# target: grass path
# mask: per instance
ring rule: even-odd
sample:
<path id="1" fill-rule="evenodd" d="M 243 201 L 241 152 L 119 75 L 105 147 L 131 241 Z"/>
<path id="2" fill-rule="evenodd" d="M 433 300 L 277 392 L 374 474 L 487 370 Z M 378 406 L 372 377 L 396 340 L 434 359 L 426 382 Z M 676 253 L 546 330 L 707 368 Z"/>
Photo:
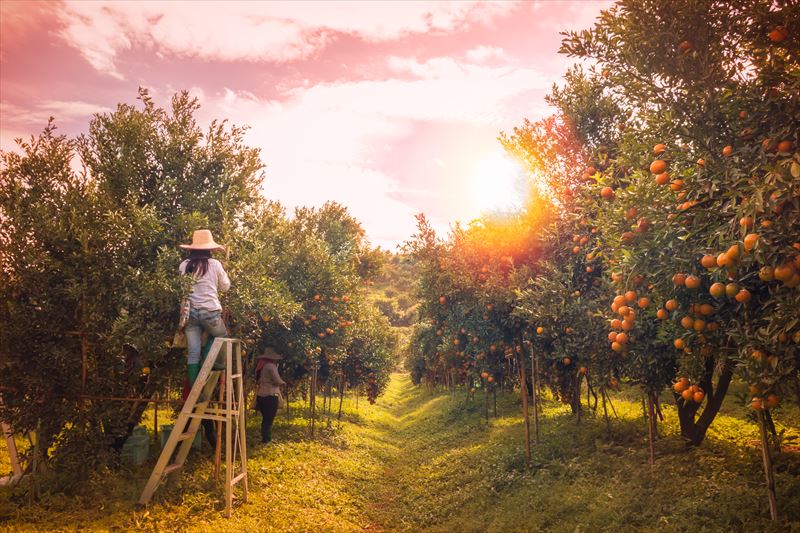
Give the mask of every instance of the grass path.
<path id="1" fill-rule="evenodd" d="M 395 373 L 385 394 L 372 407 L 362 399 L 357 409 L 352 399 L 345 402 L 343 424 L 321 422 L 317 439 L 309 439 L 305 410 L 295 408 L 291 421 L 281 414 L 275 432 L 277 443 L 266 446 L 250 444 L 250 497 L 227 521 L 222 514 L 222 494 L 212 481 L 209 453 L 197 453 L 190 458 L 190 467 L 173 486 L 161 486 L 151 506 L 141 511 L 133 505 L 153 463 L 121 473 L 97 472 L 90 481 L 67 494 L 47 494 L 35 505 L 19 505 L 23 496 L 0 491 L 0 530 L 301 531 L 539 531 L 677 531 L 689 529 L 739 531 L 800 530 L 800 511 L 789 504 L 800 500 L 800 462 L 796 454 L 784 454 L 776 459 L 779 502 L 784 520 L 775 527 L 769 523 L 757 449 L 746 444 L 755 437 L 755 427 L 742 419 L 743 410 L 734 405 L 715 424 L 715 431 L 701 448 L 687 452 L 675 432 L 675 412 L 667 407 L 664 436 L 657 444 L 657 466 L 649 468 L 638 399 L 619 396 L 614 401 L 619 415 L 609 436 L 601 419 L 588 415 L 579 426 L 560 404 L 547 402 L 542 421 L 542 444 L 534 448 L 532 466 L 525 466 L 518 395 L 499 395 L 498 416 L 484 421 L 481 396 L 467 403 L 462 392 L 456 396 L 412 386 L 407 375 Z M 793 423 L 784 429 L 798 434 L 796 409 L 780 415 Z M 251 417 L 248 442 L 256 443 L 258 417 Z"/>

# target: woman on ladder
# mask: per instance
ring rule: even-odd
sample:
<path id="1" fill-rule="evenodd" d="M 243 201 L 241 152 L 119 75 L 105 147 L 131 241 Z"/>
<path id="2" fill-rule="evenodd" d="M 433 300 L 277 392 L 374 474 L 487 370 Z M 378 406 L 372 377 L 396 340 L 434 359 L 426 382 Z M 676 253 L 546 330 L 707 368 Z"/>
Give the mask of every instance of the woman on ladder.
<path id="1" fill-rule="evenodd" d="M 217 250 L 224 250 L 224 247 L 214 242 L 212 234 L 208 229 L 194 231 L 191 244 L 181 244 L 181 248 L 189 251 L 189 257 L 179 265 L 180 274 L 192 276 L 194 280 L 191 293 L 188 297 L 190 309 L 184 332 L 187 344 L 187 361 L 189 389 L 193 386 L 199 372 L 203 331 L 207 332 L 210 337 L 227 337 L 227 331 L 222 316 L 222 308 L 218 293 L 227 291 L 230 287 L 230 280 L 221 263 L 212 257 L 211 252 Z M 216 440 L 213 422 L 209 420 L 202 420 L 206 438 L 214 447 Z"/>

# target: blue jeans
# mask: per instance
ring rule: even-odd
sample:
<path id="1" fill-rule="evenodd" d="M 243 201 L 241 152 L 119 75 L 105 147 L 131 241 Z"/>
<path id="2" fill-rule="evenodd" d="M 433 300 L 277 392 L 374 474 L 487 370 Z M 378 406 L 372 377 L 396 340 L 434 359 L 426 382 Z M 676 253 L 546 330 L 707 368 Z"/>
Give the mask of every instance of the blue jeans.
<path id="1" fill-rule="evenodd" d="M 198 309 L 192 308 L 185 327 L 185 334 L 187 342 L 187 350 L 188 364 L 199 364 L 202 346 L 202 334 L 204 330 L 210 335 L 216 337 L 227 337 L 227 331 L 219 310 L 212 311 L 203 309 Z"/>

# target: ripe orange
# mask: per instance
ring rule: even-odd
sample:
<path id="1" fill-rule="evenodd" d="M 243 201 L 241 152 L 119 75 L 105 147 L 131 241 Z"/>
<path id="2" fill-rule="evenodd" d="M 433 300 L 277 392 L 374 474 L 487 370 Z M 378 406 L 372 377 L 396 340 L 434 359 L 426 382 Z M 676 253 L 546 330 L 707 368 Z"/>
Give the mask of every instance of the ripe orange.
<path id="1" fill-rule="evenodd" d="M 606 186 L 601 189 L 601 194 L 600 192 L 601 197 L 607 200 L 610 200 L 614 198 L 614 192 L 612 188 L 608 186 Z"/>
<path id="2" fill-rule="evenodd" d="M 677 273 L 673 275 L 672 279 L 673 283 L 677 286 L 681 286 L 685 285 L 686 275 L 682 273 Z"/>
<path id="3" fill-rule="evenodd" d="M 665 308 L 669 311 L 675 311 L 678 307 L 679 306 L 678 301 L 674 299 L 669 299 L 665 304 Z"/>
<path id="4" fill-rule="evenodd" d="M 736 301 L 740 302 L 741 303 L 746 303 L 750 301 L 752 296 L 750 292 L 746 289 L 741 289 L 735 296 Z"/>
<path id="5" fill-rule="evenodd" d="M 770 409 L 774 409 L 778 405 L 779 401 L 779 397 L 773 393 L 769 393 L 764 399 L 763 403 L 765 408 Z"/>
<path id="6" fill-rule="evenodd" d="M 683 40 L 678 46 L 679 51 L 684 54 L 686 54 L 692 51 L 694 47 L 692 43 L 687 40 Z"/>
<path id="7" fill-rule="evenodd" d="M 612 342 L 616 341 L 616 339 L 618 335 L 618 333 L 614 331 L 610 331 L 608 335 L 608 340 Z"/>
<path id="8" fill-rule="evenodd" d="M 754 223 L 754 220 L 752 216 L 746 216 L 741 218 L 739 222 L 740 226 L 749 228 L 753 227 Z"/>
<path id="9" fill-rule="evenodd" d="M 728 263 L 729 265 L 737 261 L 739 257 L 740 252 L 738 243 L 730 246 L 728 250 L 726 251 L 726 255 L 728 259 Z"/>
<path id="10" fill-rule="evenodd" d="M 619 305 L 622 305 L 625 301 L 625 296 L 623 295 L 616 295 L 613 301 Z"/>
<path id="11" fill-rule="evenodd" d="M 634 322 L 631 320 L 626 319 L 624 320 L 623 320 L 621 325 L 622 329 L 626 331 L 630 331 L 634 326 Z"/>
<path id="12" fill-rule="evenodd" d="M 692 329 L 694 322 L 692 318 L 688 316 L 684 316 L 681 320 L 680 322 L 681 326 L 685 328 L 686 329 Z"/>
<path id="13" fill-rule="evenodd" d="M 785 282 L 783 283 L 790 281 L 794 275 L 796 271 L 794 264 L 790 262 L 786 262 L 774 268 L 774 277 L 779 280 Z"/>
<path id="14" fill-rule="evenodd" d="M 489 373 L 485 371 L 481 373 L 481 377 L 484 379 L 488 378 L 489 377 Z"/>
<path id="15" fill-rule="evenodd" d="M 777 148 L 778 152 L 789 152 L 792 150 L 793 146 L 793 142 L 789 140 L 785 140 L 778 143 L 778 144 Z"/>
<path id="16" fill-rule="evenodd" d="M 666 148 L 665 144 L 661 143 L 659 143 L 654 146 L 653 151 L 656 156 L 660 155 L 665 152 Z"/>
<path id="17" fill-rule="evenodd" d="M 637 306 L 641 309 L 645 309 L 649 306 L 650 302 L 649 298 L 645 297 L 641 297 L 637 302 Z"/>
<path id="18" fill-rule="evenodd" d="M 715 282 L 717 283 L 712 284 L 708 292 L 715 298 L 722 298 L 725 294 L 725 285 L 719 282 Z"/>
<path id="19" fill-rule="evenodd" d="M 713 269 L 716 265 L 716 259 L 713 255 L 707 254 L 702 257 L 700 262 L 703 267 L 709 269 Z"/>
<path id="20" fill-rule="evenodd" d="M 576 254 L 580 253 L 581 249 L 580 246 L 574 246 L 572 250 L 573 253 Z"/>
<path id="21" fill-rule="evenodd" d="M 650 172 L 654 174 L 660 174 L 664 173 L 667 169 L 667 165 L 665 161 L 658 159 L 652 162 L 650 166 Z"/>
<path id="22" fill-rule="evenodd" d="M 680 339 L 675 339 L 674 344 L 675 348 L 681 350 L 679 349 L 683 349 L 685 346 L 685 344 L 683 340 L 679 338 Z"/>
<path id="23" fill-rule="evenodd" d="M 693 324 L 693 328 L 696 332 L 700 332 L 704 330 L 706 326 L 706 322 L 702 319 L 696 319 Z"/>
<path id="24" fill-rule="evenodd" d="M 638 213 L 638 209 L 634 207 L 630 207 L 632 208 L 627 209 L 624 215 L 626 219 L 631 220 L 637 217 Z"/>
<path id="25" fill-rule="evenodd" d="M 670 174 L 667 172 L 663 172 L 663 173 L 656 175 L 655 182 L 659 185 L 663 185 L 667 184 L 670 180 Z"/>
<path id="26" fill-rule="evenodd" d="M 587 368 L 583 366 L 582 365 L 579 369 L 579 373 L 583 375 L 585 375 L 587 371 Z"/>
<path id="27" fill-rule="evenodd" d="M 703 167 L 705 166 L 705 162 L 703 158 L 701 158 L 697 160 L 696 164 L 701 167 Z"/>
<path id="28" fill-rule="evenodd" d="M 698 404 L 702 402 L 704 398 L 704 392 L 701 390 L 693 393 L 693 401 Z"/>
<path id="29" fill-rule="evenodd" d="M 693 393 L 690 388 L 686 388 L 681 394 L 682 398 L 686 401 L 690 401 L 693 397 Z"/>
<path id="30" fill-rule="evenodd" d="M 683 392 L 686 388 L 684 384 L 682 382 L 678 381 L 679 382 L 674 383 L 673 388 L 674 391 L 679 394 Z"/>
<path id="31" fill-rule="evenodd" d="M 722 252 L 717 256 L 716 261 L 717 264 L 720 268 L 729 264 L 729 259 L 726 253 Z"/>
<path id="32" fill-rule="evenodd" d="M 610 324 L 613 329 L 620 329 L 621 327 L 622 321 L 619 319 L 613 319 Z"/>
<path id="33" fill-rule="evenodd" d="M 728 283 L 725 287 L 725 292 L 727 297 L 731 299 L 734 299 L 738 293 L 740 289 L 740 287 L 735 283 Z"/>
<path id="34" fill-rule="evenodd" d="M 664 308 L 658 310 L 656 314 L 658 319 L 662 320 L 665 320 L 669 318 L 669 314 Z"/>
<path id="35" fill-rule="evenodd" d="M 536 328 L 536 333 L 541 335 L 542 334 L 544 333 L 544 328 L 540 326 Z"/>
<path id="36" fill-rule="evenodd" d="M 722 153 L 723 156 L 727 157 L 733 154 L 733 150 L 732 146 L 728 145 L 723 148 Z"/>
<path id="37" fill-rule="evenodd" d="M 788 37 L 788 33 L 787 29 L 783 26 L 777 26 L 769 32 L 768 37 L 771 41 L 776 43 L 784 41 Z"/>
<path id="38" fill-rule="evenodd" d="M 751 400 L 751 407 L 756 410 L 762 410 L 763 408 L 763 402 L 761 398 L 757 397 L 753 397 Z"/>
<path id="39" fill-rule="evenodd" d="M 611 347 L 612 350 L 616 352 L 621 352 L 623 348 L 623 347 L 620 343 L 616 342 L 612 342 Z"/>
<path id="40" fill-rule="evenodd" d="M 700 309 L 699 310 L 700 314 L 704 315 L 705 316 L 709 316 L 713 314 L 714 310 L 713 306 L 707 303 L 705 303 L 700 305 Z"/>
<path id="41" fill-rule="evenodd" d="M 624 344 L 623 345 L 627 343 L 629 339 L 627 334 L 624 332 L 619 332 L 614 340 L 620 344 Z"/>
<path id="42" fill-rule="evenodd" d="M 630 290 L 625 293 L 625 300 L 628 302 L 633 302 L 636 298 L 637 295 L 635 291 L 631 290 Z"/>
<path id="43" fill-rule="evenodd" d="M 743 242 L 745 251 L 749 252 L 756 247 L 759 237 L 759 235 L 755 233 L 751 233 L 746 235 Z"/>
<path id="44" fill-rule="evenodd" d="M 446 303 L 446 299 L 445 296 L 440 296 L 439 298 L 439 302 L 440 304 L 444 304 Z"/>
<path id="45" fill-rule="evenodd" d="M 670 189 L 674 191 L 678 191 L 683 188 L 684 182 L 684 181 L 680 179 L 675 179 L 670 185 Z"/>
<path id="46" fill-rule="evenodd" d="M 686 276 L 686 278 L 684 283 L 687 289 L 697 289 L 701 286 L 701 281 L 699 277 L 692 275 Z"/>

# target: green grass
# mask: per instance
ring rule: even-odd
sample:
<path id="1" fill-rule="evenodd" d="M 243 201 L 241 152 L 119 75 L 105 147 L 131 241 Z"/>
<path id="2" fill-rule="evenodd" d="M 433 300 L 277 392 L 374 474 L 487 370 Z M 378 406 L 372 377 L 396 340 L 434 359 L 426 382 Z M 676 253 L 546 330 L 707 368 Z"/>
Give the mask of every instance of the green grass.
<path id="1" fill-rule="evenodd" d="M 275 428 L 276 444 L 250 447 L 250 497 L 227 521 L 222 514 L 222 492 L 213 484 L 211 456 L 200 452 L 191 456 L 189 469 L 171 486 L 162 486 L 147 510 L 138 510 L 134 504 L 153 464 L 120 473 L 99 472 L 75 495 L 46 494 L 34 505 L 22 505 L 23 496 L 0 491 L 0 530 L 81 530 L 310 531 L 399 530 L 459 531 L 577 531 L 672 531 L 693 530 L 726 531 L 799 530 L 800 522 L 800 458 L 797 453 L 785 453 L 775 459 L 781 522 L 773 526 L 769 519 L 755 425 L 746 420 L 747 410 L 731 397 L 704 445 L 687 451 L 677 433 L 675 409 L 665 404 L 666 424 L 662 425 L 654 468 L 647 465 L 646 431 L 637 394 L 630 389 L 613 397 L 619 419 L 612 419 L 610 436 L 601 417 L 587 414 L 579 424 L 559 403 L 546 402 L 541 424 L 541 444 L 533 447 L 532 466 L 526 466 L 518 394 L 499 394 L 498 417 L 484 421 L 481 395 L 466 403 L 463 391 L 454 396 L 411 386 L 407 375 L 395 374 L 385 395 L 372 407 L 362 400 L 357 411 L 352 400 L 345 402 L 345 422 L 323 430 L 314 441 L 308 438 L 307 420 L 297 408 L 291 423 L 282 414 Z M 798 409 L 785 407 L 775 414 L 788 434 L 798 435 Z M 257 416 L 248 429 L 250 442 L 257 442 Z"/>

